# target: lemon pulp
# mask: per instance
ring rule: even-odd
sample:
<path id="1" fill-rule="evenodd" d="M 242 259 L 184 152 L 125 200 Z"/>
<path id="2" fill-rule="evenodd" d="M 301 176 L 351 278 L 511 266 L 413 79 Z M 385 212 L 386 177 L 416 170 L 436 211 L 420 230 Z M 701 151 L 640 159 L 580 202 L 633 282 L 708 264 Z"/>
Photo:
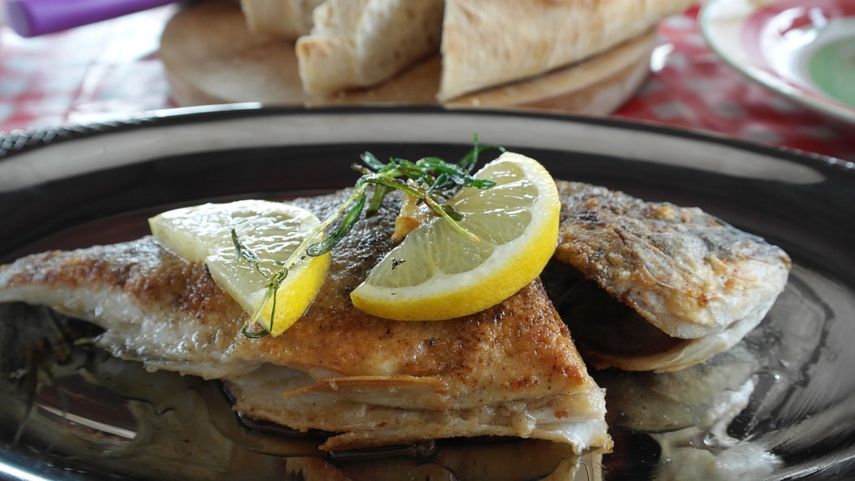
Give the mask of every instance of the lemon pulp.
<path id="1" fill-rule="evenodd" d="M 267 296 L 272 275 L 282 269 L 283 265 L 320 224 L 316 216 L 304 209 L 281 203 L 257 200 L 246 200 L 223 204 L 207 204 L 168 211 L 151 218 L 149 222 L 153 235 L 163 244 L 179 255 L 193 262 L 204 262 L 216 283 L 274 336 L 279 335 L 301 317 L 316 295 L 324 279 L 329 263 L 329 255 L 299 259 L 290 269 L 273 296 Z M 232 229 L 237 234 L 240 244 L 257 257 L 257 263 L 239 257 L 232 238 Z"/>
<path id="2" fill-rule="evenodd" d="M 463 188 L 448 201 L 462 215 L 461 226 L 478 237 L 477 242 L 457 231 L 445 220 L 435 217 L 410 232 L 404 240 L 373 268 L 364 282 L 351 293 L 351 300 L 356 307 L 372 315 L 397 320 L 443 320 L 472 314 L 497 304 L 514 294 L 537 277 L 553 254 L 557 241 L 560 207 L 557 190 L 551 176 L 537 161 L 515 153 L 505 153 L 475 174 L 475 178 L 489 178 L 497 183 L 490 189 Z"/>

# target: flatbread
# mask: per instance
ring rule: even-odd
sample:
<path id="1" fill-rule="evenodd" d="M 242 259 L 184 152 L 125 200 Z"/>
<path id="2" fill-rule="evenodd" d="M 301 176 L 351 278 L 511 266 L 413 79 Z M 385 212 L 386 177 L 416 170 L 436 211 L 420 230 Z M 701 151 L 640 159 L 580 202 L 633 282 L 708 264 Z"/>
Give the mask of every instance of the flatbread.
<path id="1" fill-rule="evenodd" d="M 429 55 L 439 48 L 443 6 L 442 0 L 328 0 L 314 12 L 314 26 L 310 35 L 302 37 L 297 41 L 296 50 L 301 78 L 306 91 L 317 94 L 328 94 L 347 89 L 372 86 L 387 79 L 418 60 Z"/>
<path id="2" fill-rule="evenodd" d="M 579 61 L 607 50 L 648 30 L 664 17 L 681 11 L 693 4 L 693 0 L 540 0 L 527 1 L 511 0 L 447 0 L 444 14 L 442 43 L 443 69 L 438 99 L 444 101 L 474 91 L 538 75 Z"/>
<path id="3" fill-rule="evenodd" d="M 250 32 L 259 36 L 279 38 L 286 40 L 295 40 L 299 37 L 308 34 L 312 27 L 312 15 L 316 7 L 320 5 L 325 0 L 241 0 L 241 6 Z"/>

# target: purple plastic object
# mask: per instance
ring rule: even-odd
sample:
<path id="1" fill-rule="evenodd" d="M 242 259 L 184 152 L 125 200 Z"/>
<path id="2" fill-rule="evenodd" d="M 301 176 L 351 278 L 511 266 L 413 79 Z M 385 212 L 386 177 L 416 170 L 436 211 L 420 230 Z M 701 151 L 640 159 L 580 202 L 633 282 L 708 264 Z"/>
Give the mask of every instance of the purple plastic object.
<path id="1" fill-rule="evenodd" d="M 7 20 L 12 28 L 21 36 L 30 37 L 59 31 L 83 25 L 121 16 L 143 10 L 172 3 L 178 0 L 6 0 Z"/>

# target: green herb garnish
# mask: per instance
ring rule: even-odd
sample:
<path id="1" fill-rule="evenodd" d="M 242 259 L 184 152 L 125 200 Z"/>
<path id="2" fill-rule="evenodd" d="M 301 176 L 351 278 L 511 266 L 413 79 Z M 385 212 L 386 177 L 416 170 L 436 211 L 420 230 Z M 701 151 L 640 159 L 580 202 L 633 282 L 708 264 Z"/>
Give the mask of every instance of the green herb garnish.
<path id="1" fill-rule="evenodd" d="M 357 179 L 352 194 L 306 238 L 285 262 L 280 263 L 281 269 L 273 273 L 267 273 L 268 282 L 262 306 L 273 298 L 269 327 L 265 327 L 258 323 L 261 309 L 255 313 L 251 322 L 254 326 L 244 326 L 242 333 L 248 337 L 263 337 L 272 330 L 276 309 L 276 293 L 292 267 L 306 256 L 320 256 L 332 250 L 352 229 L 364 211 L 368 217 L 378 212 L 386 195 L 395 190 L 399 191 L 426 205 L 458 232 L 475 242 L 481 240 L 459 224 L 463 216 L 448 203 L 448 199 L 462 187 L 485 189 L 495 186 L 495 182 L 487 179 L 477 179 L 471 176 L 480 154 L 488 150 L 504 151 L 504 147 L 479 144 L 477 134 L 473 138 L 473 147 L 458 163 L 450 163 L 436 156 L 424 157 L 416 161 L 392 157 L 385 163 L 369 152 L 365 152 L 360 156 L 361 164 L 356 163 L 351 167 L 362 175 Z M 257 255 L 241 243 L 237 233 L 232 229 L 232 238 L 237 257 L 262 273 Z"/>
<path id="2" fill-rule="evenodd" d="M 263 272 L 260 263 L 260 259 L 257 254 L 242 243 L 235 229 L 231 229 L 231 237 L 236 253 L 238 259 L 249 264 L 259 273 L 268 277 L 270 276 L 270 272 Z"/>

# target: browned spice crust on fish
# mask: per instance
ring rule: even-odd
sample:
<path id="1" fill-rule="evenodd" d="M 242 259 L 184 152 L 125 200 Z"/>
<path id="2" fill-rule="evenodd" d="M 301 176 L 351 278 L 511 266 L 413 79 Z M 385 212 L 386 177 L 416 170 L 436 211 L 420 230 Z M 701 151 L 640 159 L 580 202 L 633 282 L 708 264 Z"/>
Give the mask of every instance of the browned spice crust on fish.
<path id="1" fill-rule="evenodd" d="M 580 183 L 558 181 L 559 195 L 562 201 L 561 224 L 556 258 L 572 266 L 615 298 L 629 305 L 646 319 L 671 336 L 683 338 L 694 338 L 722 330 L 750 310 L 753 302 L 773 291 L 777 294 L 785 283 L 791 260 L 784 251 L 756 236 L 743 232 L 696 208 L 686 208 L 663 202 L 646 202 L 620 192 Z"/>
<path id="2" fill-rule="evenodd" d="M 348 295 L 388 250 L 397 207 L 391 200 L 373 217 L 362 220 L 333 252 L 329 273 L 311 307 L 297 323 L 279 337 L 249 338 L 240 333 L 249 316 L 215 284 L 203 265 L 182 260 L 151 237 L 125 243 L 64 252 L 48 252 L 23 258 L 0 270 L 0 302 L 14 300 L 43 304 L 102 325 L 108 330 L 98 339 L 99 344 L 122 358 L 141 360 L 151 367 L 225 379 L 237 396 L 237 410 L 298 429 L 317 429 L 345 433 L 330 439 L 324 446 L 329 449 L 468 435 L 514 435 L 564 441 L 567 435 L 549 426 L 587 418 L 598 426 L 582 428 L 597 446 L 611 446 L 601 417 L 604 410 L 602 393 L 591 380 L 566 328 L 537 280 L 497 306 L 464 318 L 431 322 L 400 322 L 373 317 L 354 308 Z M 349 193 L 294 201 L 323 217 Z"/>

